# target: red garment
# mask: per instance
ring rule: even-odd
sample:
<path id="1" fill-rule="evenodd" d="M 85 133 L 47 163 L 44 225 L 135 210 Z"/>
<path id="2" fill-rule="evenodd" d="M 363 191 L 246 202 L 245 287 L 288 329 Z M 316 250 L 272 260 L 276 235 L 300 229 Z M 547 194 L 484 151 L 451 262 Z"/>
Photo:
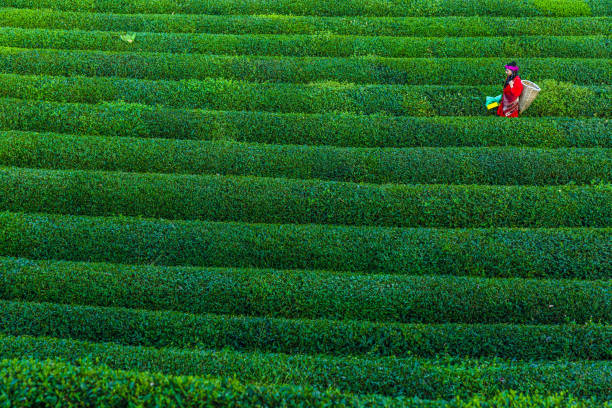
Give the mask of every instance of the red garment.
<path id="1" fill-rule="evenodd" d="M 514 78 L 513 88 L 508 85 L 503 89 L 502 100 L 498 108 L 497 113 L 500 116 L 514 117 L 518 117 L 518 99 L 522 92 L 523 86 L 519 76 Z M 504 113 L 504 107 L 510 107 L 509 112 Z"/>

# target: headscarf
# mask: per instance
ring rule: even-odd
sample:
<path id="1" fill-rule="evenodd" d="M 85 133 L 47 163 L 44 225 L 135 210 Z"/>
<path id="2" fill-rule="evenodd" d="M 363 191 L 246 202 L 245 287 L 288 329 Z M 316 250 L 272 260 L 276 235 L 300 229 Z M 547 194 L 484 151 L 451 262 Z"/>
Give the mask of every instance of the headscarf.
<path id="1" fill-rule="evenodd" d="M 515 61 L 512 61 L 512 62 L 504 66 L 507 69 L 511 70 L 512 74 L 506 78 L 504 85 L 504 89 L 508 85 L 510 81 L 511 81 L 518 76 L 519 67 Z"/>

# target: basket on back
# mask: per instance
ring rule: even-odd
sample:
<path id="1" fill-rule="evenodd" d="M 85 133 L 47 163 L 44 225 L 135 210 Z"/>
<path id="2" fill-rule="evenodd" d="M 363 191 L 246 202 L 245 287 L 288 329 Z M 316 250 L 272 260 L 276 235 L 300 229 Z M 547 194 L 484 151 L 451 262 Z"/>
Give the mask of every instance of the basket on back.
<path id="1" fill-rule="evenodd" d="M 519 98 L 519 112 L 524 112 L 531 104 L 535 99 L 541 90 L 539 86 L 532 82 L 527 80 L 522 81 L 523 86 L 523 90 Z"/>

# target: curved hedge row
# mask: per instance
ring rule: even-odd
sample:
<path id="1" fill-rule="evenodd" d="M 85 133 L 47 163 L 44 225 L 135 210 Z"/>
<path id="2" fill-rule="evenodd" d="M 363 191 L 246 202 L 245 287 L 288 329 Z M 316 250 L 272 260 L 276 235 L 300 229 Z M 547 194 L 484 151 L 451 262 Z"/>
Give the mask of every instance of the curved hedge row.
<path id="1" fill-rule="evenodd" d="M 205 269 L 34 261 L 20 259 L 0 258 L 0 299 L 100 306 L 116 306 L 140 309 L 273 317 L 350 319 L 410 323 L 561 323 L 569 321 L 580 323 L 592 321 L 612 323 L 612 282 L 592 281 L 458 278 L 454 277 L 335 274 L 324 272 L 288 271 L 245 269 Z"/>
<path id="2" fill-rule="evenodd" d="M 162 50 L 169 53 L 193 53 L 227 55 L 325 56 L 330 57 L 344 57 L 373 55 L 388 57 L 505 57 L 509 58 L 532 57 L 610 58 L 612 54 L 607 36 L 581 36 L 465 37 L 395 37 L 322 34 L 308 35 L 254 35 L 138 32 L 131 43 L 121 40 L 121 32 L 78 30 L 58 30 L 0 27 L 0 45 L 14 47 L 89 50 L 156 52 Z"/>
<path id="3" fill-rule="evenodd" d="M 174 173 L 243 175 L 305 179 L 313 178 L 327 180 L 378 183 L 386 183 L 530 185 L 587 184 L 597 182 L 612 182 L 612 150 L 573 148 L 541 149 L 506 147 L 468 148 L 406 148 L 368 149 L 319 146 L 274 145 L 218 141 L 202 141 L 50 134 L 15 131 L 0 131 L 0 164 L 19 167 L 62 169 L 103 170 L 148 173 Z"/>
<path id="4" fill-rule="evenodd" d="M 612 20 L 607 17 L 517 17 L 441 17 L 419 18 L 388 17 L 384 18 L 355 16 L 349 17 L 323 17 L 288 15 L 244 15 L 158 14 L 140 15 L 81 12 L 68 12 L 40 9 L 23 9 L 5 8 L 0 14 L 0 26 L 7 27 L 115 31 L 183 33 L 248 34 L 319 34 L 323 32 L 344 35 L 447 37 L 478 36 L 563 35 L 605 35 L 612 31 Z"/>
<path id="5" fill-rule="evenodd" d="M 179 408 L 212 406 L 219 407 L 328 407 L 332 406 L 355 407 L 405 407 L 404 401 L 376 396 L 357 396 L 341 394 L 334 390 L 320 391 L 303 387 L 244 385 L 232 379 L 221 379 L 190 377 L 173 377 L 154 374 L 112 370 L 104 367 L 91 366 L 89 362 L 78 361 L 78 366 L 56 361 L 15 360 L 0 360 L 0 388 L 4 402 L 9 406 L 30 407 L 51 407 L 58 401 L 71 407 L 122 407 L 126 406 Z M 502 403 L 525 398 L 502 394 L 496 398 Z M 432 407 L 431 403 L 412 400 L 410 404 L 417 407 Z M 468 406 L 472 403 L 468 400 L 464 405 L 457 401 L 454 406 Z M 565 396 L 554 397 L 563 403 L 567 400 Z M 527 398 L 528 403 L 532 404 L 532 398 Z M 585 401 L 585 408 L 591 406 Z M 450 406 L 441 403 L 439 407 Z M 545 399 L 533 398 L 541 401 Z"/>
<path id="6" fill-rule="evenodd" d="M 484 400 L 479 395 L 464 400 L 457 398 L 450 401 L 424 401 L 413 398 L 401 398 L 393 399 L 386 397 L 342 394 L 332 389 L 323 392 L 305 387 L 287 386 L 278 387 L 254 385 L 243 385 L 234 380 L 191 377 L 179 377 L 113 370 L 103 367 L 91 366 L 89 362 L 80 361 L 75 365 L 55 361 L 15 360 L 1 360 L 0 365 L 0 388 L 5 391 L 4 399 L 9 405 L 18 401 L 20 407 L 41 407 L 41 401 L 49 401 L 50 395 L 71 406 L 90 406 L 103 407 L 128 406 L 151 407 L 162 406 L 170 408 L 179 407 L 184 408 L 210 406 L 221 407 L 340 407 L 375 407 L 452 408 L 469 408 L 487 406 L 511 406 L 515 408 L 551 407 L 562 408 L 609 408 L 609 403 L 594 399 L 578 400 L 563 393 L 541 396 L 537 394 L 527 396 L 511 391 L 505 391 Z"/>
<path id="7" fill-rule="evenodd" d="M 9 99 L 0 99 L 0 128 L 13 129 L 152 138 L 211 140 L 232 140 L 263 143 L 349 146 L 357 147 L 456 146 L 499 146 L 562 147 L 612 147 L 612 124 L 606 119 L 540 118 L 523 117 L 519 122 L 493 117 L 438 117 L 434 118 L 414 117 L 396 117 L 380 115 L 357 115 L 330 113 L 310 115 L 306 114 L 283 114 L 260 112 L 197 111 L 119 103 L 106 103 L 95 105 Z"/>
<path id="8" fill-rule="evenodd" d="M 0 316 L 0 332 L 5 334 L 62 337 L 89 341 L 160 347 L 205 348 L 267 351 L 291 354 L 369 355 L 382 356 L 415 356 L 432 357 L 438 355 L 465 357 L 496 357 L 516 359 L 612 359 L 612 325 L 555 325 L 551 326 L 450 324 L 444 325 L 425 325 L 352 321 L 314 320 L 238 317 L 222 315 L 197 315 L 164 311 L 154 312 L 130 309 L 59 305 L 55 304 L 0 301 L 3 312 Z"/>
<path id="9" fill-rule="evenodd" d="M 179 0 L 152 1 L 138 0 L 56 0 L 0 0 L 0 7 L 47 8 L 57 10 L 128 13 L 151 13 L 168 14 L 172 13 L 195 14 L 281 14 L 327 16 L 448 16 L 571 16 L 612 15 L 612 7 L 609 3 L 596 0 L 507 0 L 503 2 L 486 0 L 446 0 L 442 2 L 433 2 L 429 0 L 348 0 L 341 2 L 333 0 L 277 0 L 273 2 L 266 0 L 217 0 L 213 2 L 205 0 L 191 0 L 186 2 Z"/>
<path id="10" fill-rule="evenodd" d="M 122 53 L 88 51 L 40 50 L 0 48 L 0 70 L 5 73 L 74 76 L 111 76 L 141 79 L 169 79 L 173 80 L 218 78 L 266 82 L 307 83 L 328 80 L 365 84 L 394 84 L 417 85 L 427 84 L 448 85 L 487 85 L 499 83 L 502 60 L 489 58 L 467 59 L 432 58 L 428 59 L 394 59 L 375 57 L 335 58 L 314 57 L 266 57 L 181 54 Z M 612 75 L 612 59 L 559 59 L 539 58 L 521 60 L 521 65 L 529 77 L 557 79 L 585 85 L 609 84 L 609 79 Z M 461 64 L 464 68 L 457 71 L 456 64 Z"/>
<path id="11" fill-rule="evenodd" d="M 235 176 L 120 173 L 12 168 L 0 168 L 0 210 L 98 216 L 113 215 L 140 216 L 153 218 L 264 223 L 329 224 L 375 226 L 468 228 L 473 227 L 605 227 L 612 225 L 612 185 L 582 186 L 520 186 L 380 185 Z"/>
<path id="12" fill-rule="evenodd" d="M 499 87 L 433 86 L 406 86 L 372 85 L 364 86 L 334 83 L 294 84 L 257 83 L 211 79 L 206 80 L 158 81 L 116 78 L 36 76 L 0 74 L 0 96 L 61 102 L 73 102 L 96 103 L 107 101 L 121 101 L 181 108 L 198 108 L 220 110 L 264 111 L 286 113 L 313 113 L 342 112 L 364 114 L 386 113 L 393 115 L 432 116 L 471 116 L 489 114 L 483 104 L 485 97 L 499 91 Z M 585 116 L 612 117 L 612 87 L 575 87 L 569 90 L 558 86 L 545 92 L 533 103 L 527 116 Z M 552 97 L 559 106 L 549 103 Z M 575 95 L 575 99 L 567 99 Z"/>
<path id="13" fill-rule="evenodd" d="M 567 392 L 578 397 L 595 397 L 605 400 L 610 399 L 610 390 L 607 386 L 612 369 L 607 362 L 506 362 L 502 360 L 476 360 L 397 358 L 364 358 L 273 354 L 252 352 L 246 353 L 223 350 L 197 350 L 161 349 L 133 346 L 123 346 L 111 343 L 99 344 L 67 339 L 0 336 L 0 355 L 6 358 L 60 359 L 78 363 L 83 358 L 117 369 L 159 372 L 172 375 L 209 375 L 236 378 L 241 381 L 275 385 L 287 383 L 326 389 L 331 386 L 346 392 L 395 396 L 412 395 L 427 399 L 444 399 L 465 398 L 477 394 L 490 397 L 503 390 L 514 390 L 527 393 Z"/>
<path id="14" fill-rule="evenodd" d="M 612 252 L 612 229 L 420 229 L 302 225 L 269 225 L 151 220 L 0 213 L 0 255 L 31 258 L 138 264 L 251 267 L 286 269 L 320 269 L 340 271 L 378 272 L 410 275 L 439 274 L 502 277 L 532 277 L 610 279 Z"/>

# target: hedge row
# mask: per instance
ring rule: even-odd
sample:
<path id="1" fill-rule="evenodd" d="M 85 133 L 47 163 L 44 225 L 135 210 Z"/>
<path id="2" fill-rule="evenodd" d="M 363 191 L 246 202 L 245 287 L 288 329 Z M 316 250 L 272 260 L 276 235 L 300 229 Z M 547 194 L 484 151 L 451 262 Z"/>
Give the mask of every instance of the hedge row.
<path id="1" fill-rule="evenodd" d="M 599 16 L 610 15 L 611 13 L 612 6 L 608 0 L 608 2 L 604 1 L 589 0 L 585 0 L 591 9 L 592 15 Z M 567 1 L 565 5 L 559 3 L 559 7 L 567 7 Z M 540 3 L 546 2 L 547 0 L 543 0 L 545 1 L 540 1 Z M 552 3 L 548 0 L 548 3 L 552 6 Z"/>
<path id="2" fill-rule="evenodd" d="M 55 361 L 17 360 L 1 360 L 0 365 L 0 395 L 6 406 L 33 407 L 51 407 L 62 405 L 73 407 L 98 407 L 103 408 L 136 406 L 145 408 L 150 407 L 263 407 L 397 407 L 406 406 L 403 401 L 382 397 L 345 395 L 333 390 L 320 391 L 308 388 L 292 386 L 272 387 L 240 384 L 237 380 L 189 377 L 174 377 L 130 371 L 118 371 L 81 362 L 75 365 Z M 532 404 L 532 398 L 507 393 L 496 397 L 500 403 L 520 399 Z M 428 402 L 410 401 L 411 406 L 422 407 L 434 407 Z M 458 400 L 453 406 L 474 406 L 469 401 L 462 405 Z M 564 403 L 568 400 L 564 395 L 555 398 Z M 583 403 L 585 408 L 591 406 L 591 401 Z M 543 401 L 549 398 L 533 399 Z"/>
<path id="3" fill-rule="evenodd" d="M 561 148 L 547 149 L 504 147 L 470 148 L 408 148 L 366 149 L 311 146 L 251 144 L 236 142 L 130 138 L 53 134 L 13 131 L 0 131 L 0 165 L 34 168 L 99 170 L 151 173 L 174 173 L 244 175 L 361 182 L 384 183 L 531 185 L 585 184 L 612 181 L 612 151 L 608 149 Z"/>
<path id="4" fill-rule="evenodd" d="M 288 271 L 245 269 L 205 269 L 140 266 L 121 266 L 113 264 L 88 264 L 64 262 L 33 261 L 0 257 L 0 299 L 103 306 L 116 306 L 140 309 L 293 318 L 310 318 L 353 319 L 382 322 L 459 323 L 560 323 L 568 321 L 583 323 L 593 320 L 612 324 L 612 282 L 592 281 L 459 278 L 455 277 L 336 274 L 325 272 Z"/>
<path id="5" fill-rule="evenodd" d="M 489 58 L 467 59 L 434 58 L 430 59 L 394 59 L 375 57 L 340 58 L 224 56 L 189 54 L 122 53 L 87 51 L 39 50 L 7 48 L 0 48 L 0 70 L 5 73 L 74 76 L 112 76 L 142 79 L 168 79 L 172 80 L 218 78 L 266 82 L 306 83 L 329 80 L 365 84 L 394 84 L 417 85 L 428 84 L 449 85 L 487 85 L 499 83 L 502 60 Z M 521 64 L 527 76 L 533 78 L 552 78 L 585 85 L 608 84 L 612 73 L 612 59 L 521 59 Z M 455 69 L 458 64 L 463 65 L 461 70 Z"/>
<path id="6" fill-rule="evenodd" d="M 203 379 L 196 377 L 178 377 L 156 374 L 119 371 L 90 365 L 87 361 L 75 365 L 54 361 L 42 362 L 31 360 L 0 360 L 0 390 L 4 401 L 10 406 L 14 404 L 23 407 L 54 407 L 58 400 L 70 406 L 121 407 L 127 406 L 150 407 L 263 407 L 370 407 L 457 408 L 482 408 L 511 406 L 515 408 L 601 408 L 610 407 L 609 403 L 591 398 L 584 400 L 569 396 L 565 393 L 544 396 L 519 394 L 513 391 L 504 391 L 488 399 L 477 396 L 464 399 L 456 398 L 450 401 L 425 401 L 414 398 L 401 398 L 393 399 L 386 397 L 342 394 L 332 389 L 320 391 L 305 387 L 244 385 L 234 380 Z"/>
<path id="7" fill-rule="evenodd" d="M 92 50 L 215 54 L 220 55 L 259 55 L 344 57 L 373 55 L 388 57 L 505 57 L 509 58 L 526 57 L 557 57 L 610 58 L 609 38 L 605 36 L 527 36 L 515 37 L 401 37 L 338 35 L 331 34 L 299 35 L 254 35 L 179 33 L 161 33 L 141 32 L 136 34 L 133 42 L 122 41 L 120 32 L 75 30 L 21 29 L 23 28 L 0 27 L 0 45 L 13 47 Z"/>
<path id="8" fill-rule="evenodd" d="M 196 111 L 120 103 L 106 103 L 95 105 L 0 99 L 0 128 L 71 133 L 80 133 L 110 136 L 208 140 L 229 140 L 281 144 L 327 145 L 362 147 L 451 146 L 498 146 L 565 147 L 612 147 L 611 125 L 608 119 L 537 118 L 524 117 L 519 121 L 509 121 L 504 118 L 462 117 L 438 117 L 434 118 L 412 117 L 396 117 L 380 115 L 357 115 L 330 113 L 310 115 L 306 114 L 283 114 L 259 112 Z"/>
<path id="9" fill-rule="evenodd" d="M 495 357 L 517 359 L 612 359 L 612 325 L 508 325 L 502 324 L 486 325 L 462 324 L 428 325 L 326 320 L 281 319 L 265 317 L 238 317 L 223 315 L 197 315 L 164 311 L 155 312 L 131 309 L 0 301 L 3 312 L 0 316 L 0 332 L 5 334 L 59 337 L 98 342 L 114 342 L 120 344 L 162 347 L 231 349 L 311 354 L 395 356 L 418 356 L 429 357 L 440 355 L 463 357 Z"/>
<path id="10" fill-rule="evenodd" d="M 612 29 L 612 20 L 607 17 L 564 17 L 558 18 L 542 17 L 520 18 L 497 17 L 446 17 L 412 18 L 393 17 L 387 18 L 352 16 L 354 17 L 324 17 L 285 15 L 232 15 L 170 14 L 162 15 L 158 14 L 140 15 L 81 12 L 67 12 L 39 9 L 23 9 L 5 8 L 0 14 L 0 26 L 7 27 L 143 32 L 191 33 L 242 34 L 314 34 L 326 33 L 342 35 L 446 37 L 471 37 L 538 35 L 607 35 Z"/>
<path id="11" fill-rule="evenodd" d="M 286 383 L 325 389 L 331 386 L 345 392 L 394 396 L 411 395 L 427 399 L 452 399 L 456 397 L 466 398 L 476 394 L 490 397 L 503 390 L 514 390 L 530 394 L 564 392 L 580 397 L 595 397 L 605 400 L 611 398 L 608 380 L 612 373 L 611 365 L 606 362 L 506 362 L 502 360 L 476 360 L 397 358 L 365 358 L 251 353 L 244 353 L 227 350 L 202 351 L 126 346 L 111 343 L 101 344 L 65 339 L 0 336 L 0 354 L 5 358 L 59 359 L 75 363 L 85 359 L 117 369 L 158 372 L 168 375 L 210 375 L 224 377 L 235 377 L 241 381 L 277 385 Z"/>
<path id="12" fill-rule="evenodd" d="M 271 178 L 204 175 L 151 174 L 9 168 L 0 168 L 0 211 L 42 212 L 94 216 L 122 215 L 154 218 L 262 223 L 330 224 L 374 226 L 470 228 L 475 227 L 612 227 L 612 185 L 582 186 L 524 186 L 380 185 Z"/>
<path id="13" fill-rule="evenodd" d="M 471 116 L 488 114 L 483 102 L 486 96 L 499 92 L 498 87 L 436 86 L 420 86 L 361 85 L 333 83 L 293 84 L 258 83 L 212 79 L 204 80 L 160 81 L 114 78 L 40 76 L 0 74 L 0 97 L 7 97 L 64 102 L 98 103 L 108 101 L 121 101 L 180 108 L 196 108 L 222 110 L 264 111 L 284 113 L 313 113 L 342 112 L 362 114 L 384 113 L 394 115 L 429 116 Z M 555 83 L 546 88 L 527 111 L 527 116 L 589 116 L 612 117 L 612 93 L 609 86 L 599 87 L 566 86 Z"/>
<path id="14" fill-rule="evenodd" d="M 0 255 L 30 258 L 137 264 L 252 267 L 286 269 L 315 269 L 421 275 L 430 274 L 466 275 L 500 277 L 534 277 L 602 279 L 610 279 L 612 252 L 612 229 L 413 229 L 303 225 L 269 225 L 151 220 L 0 213 Z"/>
<path id="15" fill-rule="evenodd" d="M 0 0 L 0 6 L 5 7 L 34 8 L 49 8 L 55 10 L 100 12 L 168 14 L 172 13 L 195 14 L 281 14 L 327 16 L 416 16 L 421 17 L 434 16 L 569 16 L 612 15 L 612 7 L 609 3 L 598 0 L 507 0 L 503 2 L 487 0 L 447 0 L 443 2 L 433 2 L 429 0 L 350 0 L 339 2 L 332 0 L 279 0 L 272 2 L 265 0 L 218 0 L 213 2 L 205 0 L 193 0 L 189 1 L 175 0 L 153 1 L 139 0 Z"/>

